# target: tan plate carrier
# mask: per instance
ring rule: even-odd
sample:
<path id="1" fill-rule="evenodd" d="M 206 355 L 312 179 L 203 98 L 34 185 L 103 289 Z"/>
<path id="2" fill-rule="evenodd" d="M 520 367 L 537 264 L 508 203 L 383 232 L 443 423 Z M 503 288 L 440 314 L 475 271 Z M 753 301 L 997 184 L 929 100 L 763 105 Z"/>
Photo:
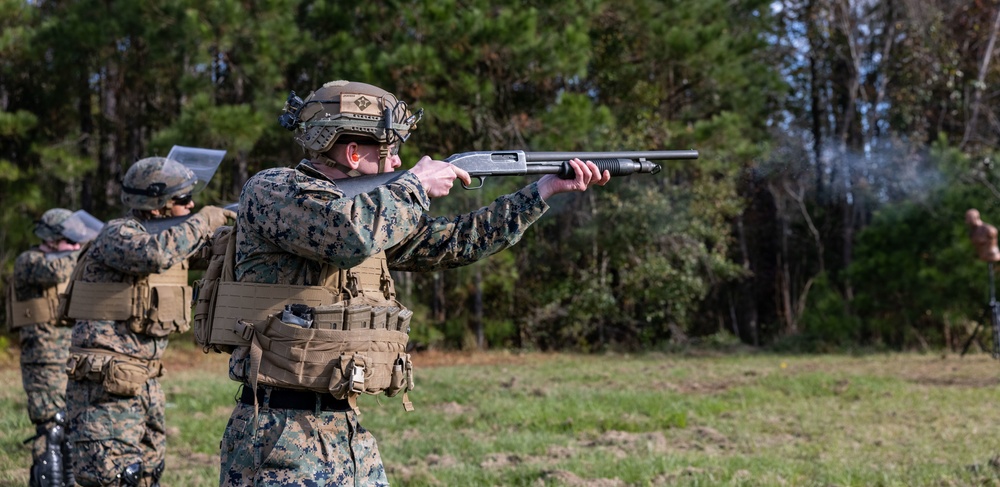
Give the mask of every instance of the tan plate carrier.
<path id="1" fill-rule="evenodd" d="M 65 324 L 58 320 L 59 296 L 68 285 L 64 283 L 45 289 L 42 297 L 35 298 L 17 302 L 14 283 L 12 281 L 7 287 L 7 319 L 8 327 L 12 330 L 31 324 L 44 323 L 60 325 Z"/>
<path id="2" fill-rule="evenodd" d="M 196 283 L 197 292 L 194 323 L 196 340 L 205 350 L 230 351 L 237 347 L 249 347 L 250 367 L 248 381 L 255 391 L 258 384 L 331 394 L 338 399 L 347 399 L 356 409 L 356 397 L 361 394 L 385 394 L 391 397 L 402 391 L 404 408 L 413 410 L 406 393 L 413 388 L 412 364 L 406 350 L 411 312 L 398 302 L 384 252 L 370 258 L 353 268 L 344 270 L 325 265 L 323 286 L 308 286 L 234 282 L 235 239 L 231 232 L 219 230 L 213 237 L 205 278 Z M 305 304 L 313 309 L 315 320 L 309 329 L 280 320 L 285 304 Z"/>
<path id="3" fill-rule="evenodd" d="M 111 283 L 107 282 L 86 282 L 78 280 L 74 271 L 74 279 L 65 296 L 66 317 L 74 320 L 126 321 L 131 331 L 157 337 L 164 337 L 172 333 L 183 333 L 190 328 L 190 308 L 192 289 L 188 284 L 188 262 L 185 260 L 162 272 L 139 277 L 132 282 Z M 85 255 L 76 269 L 85 267 Z"/>

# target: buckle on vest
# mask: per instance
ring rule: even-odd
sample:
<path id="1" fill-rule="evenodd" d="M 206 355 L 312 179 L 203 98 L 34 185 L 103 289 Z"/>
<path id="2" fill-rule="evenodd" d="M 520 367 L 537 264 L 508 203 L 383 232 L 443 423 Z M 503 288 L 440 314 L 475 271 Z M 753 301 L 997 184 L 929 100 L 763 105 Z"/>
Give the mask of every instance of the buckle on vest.
<path id="1" fill-rule="evenodd" d="M 392 287 L 391 288 L 392 282 L 391 278 L 384 271 L 380 277 L 380 287 L 386 300 L 389 300 L 393 298 Z"/>
<path id="2" fill-rule="evenodd" d="M 364 369 L 362 366 L 354 365 L 352 374 L 351 385 L 351 391 L 357 394 L 361 394 L 365 392 L 365 388 Z"/>
<path id="3" fill-rule="evenodd" d="M 348 273 L 346 277 L 346 282 L 345 289 L 350 293 L 352 297 L 356 297 L 359 295 L 360 291 L 359 287 L 360 279 L 356 276 L 352 274 Z"/>
<path id="4" fill-rule="evenodd" d="M 253 324 L 245 321 L 241 319 L 237 321 L 237 325 L 233 331 L 244 340 L 248 341 L 252 340 L 254 329 Z"/>

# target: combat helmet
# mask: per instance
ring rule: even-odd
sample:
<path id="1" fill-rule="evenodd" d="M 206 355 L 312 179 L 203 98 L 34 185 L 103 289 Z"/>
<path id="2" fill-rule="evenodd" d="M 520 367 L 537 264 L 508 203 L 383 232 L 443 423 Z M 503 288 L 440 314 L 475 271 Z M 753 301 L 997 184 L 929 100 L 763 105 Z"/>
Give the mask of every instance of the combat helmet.
<path id="1" fill-rule="evenodd" d="M 380 153 L 383 164 L 391 148 L 398 150 L 400 144 L 406 141 L 418 121 L 422 118 L 423 110 L 411 113 L 406 104 L 391 93 L 381 88 L 365 83 L 340 80 L 328 82 L 303 100 L 291 92 L 279 120 L 282 127 L 295 132 L 295 139 L 313 157 L 324 154 L 343 136 L 373 140 L 382 146 Z"/>
<path id="2" fill-rule="evenodd" d="M 149 157 L 138 161 L 129 168 L 122 181 L 121 201 L 127 207 L 133 210 L 157 210 L 165 207 L 171 199 L 191 191 L 192 187 L 197 183 L 197 178 L 191 170 L 177 161 L 161 157 Z"/>
<path id="3" fill-rule="evenodd" d="M 61 208 L 55 208 L 49 210 L 44 213 L 39 220 L 35 222 L 34 233 L 43 241 L 48 242 L 57 241 L 65 238 L 63 234 L 63 223 L 74 214 L 69 210 Z"/>

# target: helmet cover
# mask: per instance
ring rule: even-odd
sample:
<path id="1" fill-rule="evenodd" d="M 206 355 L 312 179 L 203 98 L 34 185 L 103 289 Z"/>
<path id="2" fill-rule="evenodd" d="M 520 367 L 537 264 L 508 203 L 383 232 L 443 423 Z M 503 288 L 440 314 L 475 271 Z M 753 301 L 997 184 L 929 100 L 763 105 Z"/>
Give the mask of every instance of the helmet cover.
<path id="1" fill-rule="evenodd" d="M 285 129 L 296 131 L 295 140 L 312 155 L 325 153 L 342 137 L 346 135 L 368 139 L 383 146 L 404 143 L 422 116 L 422 109 L 415 114 L 410 112 L 405 102 L 399 101 L 396 96 L 383 89 L 366 83 L 340 80 L 326 83 L 303 100 L 291 93 L 278 121 Z"/>
<path id="2" fill-rule="evenodd" d="M 197 178 L 192 171 L 177 161 L 161 157 L 149 157 L 138 161 L 129 168 L 122 181 L 121 201 L 127 207 L 134 210 L 154 210 L 164 208 L 172 198 L 188 193 L 197 182 Z"/>
<path id="3" fill-rule="evenodd" d="M 64 238 L 63 233 L 63 223 L 74 214 L 69 210 L 61 208 L 54 208 L 45 212 L 35 224 L 34 231 L 35 235 L 46 242 L 57 241 Z"/>

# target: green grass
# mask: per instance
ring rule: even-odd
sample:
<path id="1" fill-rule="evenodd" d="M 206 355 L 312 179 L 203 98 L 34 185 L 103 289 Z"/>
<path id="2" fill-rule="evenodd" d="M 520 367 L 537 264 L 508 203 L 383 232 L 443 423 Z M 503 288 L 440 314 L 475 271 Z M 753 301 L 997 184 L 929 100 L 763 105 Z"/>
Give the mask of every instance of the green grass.
<path id="1" fill-rule="evenodd" d="M 763 354 L 521 355 L 500 353 L 455 356 L 453 365 L 419 366 L 442 357 L 417 356 L 417 390 L 410 394 L 417 411 L 404 413 L 399 398 L 362 397 L 363 423 L 375 433 L 393 486 L 507 485 L 616 486 L 676 485 L 691 486 L 937 486 L 1000 485 L 1000 467 L 990 464 L 1000 453 L 1000 364 L 984 355 L 962 357 L 907 354 L 855 356 L 790 356 Z M 162 381 L 168 400 L 168 465 L 164 486 L 217 485 L 218 445 L 238 386 L 227 379 L 225 356 L 192 354 L 189 346 L 167 351 L 171 369 Z M 20 441 L 31 434 L 17 367 L 8 362 L 0 374 L 0 472 L 0 485 L 26 485 L 29 453 Z"/>

